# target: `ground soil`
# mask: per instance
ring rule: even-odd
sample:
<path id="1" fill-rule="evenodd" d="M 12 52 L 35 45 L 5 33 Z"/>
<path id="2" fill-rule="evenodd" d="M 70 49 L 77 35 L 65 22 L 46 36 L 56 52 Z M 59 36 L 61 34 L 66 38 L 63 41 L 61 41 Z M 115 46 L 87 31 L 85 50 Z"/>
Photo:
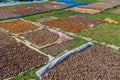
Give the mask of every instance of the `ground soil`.
<path id="1" fill-rule="evenodd" d="M 74 55 L 66 59 L 61 63 L 57 66 L 52 69 L 49 73 L 42 78 L 42 80 L 119 80 L 120 78 L 120 53 L 117 53 L 107 49 L 99 47 L 100 46 L 93 46 L 91 47 L 90 47 L 81 52 L 77 53 Z"/>

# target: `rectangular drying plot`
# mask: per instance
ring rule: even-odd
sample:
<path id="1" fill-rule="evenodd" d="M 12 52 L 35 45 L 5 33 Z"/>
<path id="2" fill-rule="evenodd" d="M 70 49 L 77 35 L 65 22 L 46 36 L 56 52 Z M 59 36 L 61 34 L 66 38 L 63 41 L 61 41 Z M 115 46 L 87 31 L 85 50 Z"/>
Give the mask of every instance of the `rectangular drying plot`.
<path id="1" fill-rule="evenodd" d="M 104 22 L 104 20 L 92 18 L 81 16 L 80 16 L 74 15 L 76 16 L 71 16 L 67 18 L 64 19 L 69 20 L 76 22 L 85 24 L 89 26 L 94 26 L 98 24 L 100 24 Z"/>
<path id="2" fill-rule="evenodd" d="M 2 20 L 7 19 L 20 17 L 34 14 L 45 12 L 53 10 L 62 9 L 66 8 L 69 6 L 67 5 L 62 3 L 52 2 L 41 2 L 43 3 L 30 4 L 24 5 L 14 6 L 8 7 L 0 8 L 0 20 Z"/>
<path id="3" fill-rule="evenodd" d="M 43 55 L 44 54 L 41 54 L 29 48 L 25 45 L 21 43 L 14 43 L 10 44 L 4 43 L 5 44 L 1 44 L 0 47 L 0 80 L 6 79 L 17 75 L 20 73 L 35 67 L 40 66 L 48 62 L 48 57 Z"/>
<path id="4" fill-rule="evenodd" d="M 85 13 L 93 14 L 100 13 L 100 10 L 89 9 L 85 8 L 76 7 L 69 9 L 76 12 Z"/>
<path id="5" fill-rule="evenodd" d="M 41 24 L 45 25 L 51 28 L 59 29 L 67 32 L 76 33 L 86 29 L 89 28 L 88 26 L 82 23 L 79 23 L 68 20 L 62 19 L 57 19 L 53 20 L 44 22 L 41 22 Z"/>
<path id="6" fill-rule="evenodd" d="M 69 40 L 69 41 L 64 42 L 60 44 L 57 44 L 57 43 L 50 46 L 45 47 L 41 49 L 39 49 L 43 52 L 52 56 L 56 56 L 60 54 L 60 53 L 65 51 L 70 45 L 71 44 L 75 43 L 74 42 L 73 40 Z"/>
<path id="7" fill-rule="evenodd" d="M 91 4 L 88 5 L 75 7 L 70 10 L 72 10 L 77 12 L 86 13 L 94 14 L 99 13 L 107 9 L 116 7 L 116 6 L 120 5 L 120 3 L 117 1 L 111 2 L 113 1 L 109 2 L 111 1 L 107 2 L 99 2 Z"/>
<path id="8" fill-rule="evenodd" d="M 30 32 L 23 34 L 18 35 L 23 39 L 27 40 L 26 41 L 31 43 L 35 46 L 39 48 L 43 47 L 43 46 L 55 44 L 53 43 L 56 42 L 58 40 L 59 36 L 58 34 L 52 32 L 45 28 L 43 28 L 37 31 L 31 32 Z"/>
<path id="9" fill-rule="evenodd" d="M 63 3 L 57 2 L 44 2 L 42 7 L 46 8 L 45 12 L 46 11 L 54 10 L 67 8 L 69 5 Z"/>
<path id="10" fill-rule="evenodd" d="M 12 77 L 26 70 L 28 70 L 39 65 L 41 65 L 47 62 L 48 60 L 49 59 L 45 56 L 29 48 L 23 44 L 21 43 L 17 43 L 17 42 L 13 37 L 8 34 L 4 33 L 0 31 L 0 80 L 6 79 L 7 78 Z"/>
<path id="11" fill-rule="evenodd" d="M 11 33 L 16 34 L 24 32 L 38 28 L 39 28 L 39 26 L 29 22 L 19 19 L 14 19 L 16 20 L 11 20 L 0 22 L 0 28 L 6 30 Z"/>
<path id="12" fill-rule="evenodd" d="M 41 80 L 57 80 L 55 79 L 62 80 L 60 79 L 65 80 L 92 80 L 96 79 L 105 80 L 119 80 L 120 78 L 120 53 L 117 53 L 107 49 L 97 46 L 93 46 L 91 47 L 90 47 L 80 52 L 75 54 L 76 55 L 73 55 L 66 59 L 58 65 L 51 70 L 52 71 L 48 72 L 48 74 L 43 76 Z"/>

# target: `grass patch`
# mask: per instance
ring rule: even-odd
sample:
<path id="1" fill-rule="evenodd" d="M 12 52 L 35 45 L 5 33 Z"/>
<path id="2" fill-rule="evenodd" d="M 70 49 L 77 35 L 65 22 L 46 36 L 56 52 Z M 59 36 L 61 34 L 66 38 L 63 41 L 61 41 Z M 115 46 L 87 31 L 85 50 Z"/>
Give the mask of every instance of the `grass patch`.
<path id="1" fill-rule="evenodd" d="M 67 50 L 71 50 L 81 45 L 86 43 L 87 41 L 84 40 L 78 37 L 72 36 L 68 35 L 73 38 L 74 42 L 73 44 L 70 44 L 68 48 L 67 49 Z"/>
<path id="2" fill-rule="evenodd" d="M 24 72 L 19 75 L 16 76 L 8 80 L 40 80 L 39 77 L 38 78 L 35 72 L 41 68 L 42 67 L 46 65 L 42 65 L 42 66 L 37 67 L 30 70 Z"/>
<path id="3" fill-rule="evenodd" d="M 25 17 L 23 19 L 35 22 L 42 18 L 47 17 L 53 16 L 56 17 L 60 18 L 69 17 L 71 15 L 77 15 L 78 13 L 72 11 L 66 10 L 55 10 L 57 11 L 52 11 L 44 13 L 34 15 Z"/>
<path id="4" fill-rule="evenodd" d="M 120 33 L 119 35 L 120 31 L 120 25 L 105 23 L 102 24 L 97 26 L 93 28 L 91 28 L 85 31 L 79 33 L 79 35 L 91 38 L 97 41 L 102 42 L 106 42 L 104 43 L 115 45 L 120 46 L 120 42 L 119 44 L 120 40 Z"/>

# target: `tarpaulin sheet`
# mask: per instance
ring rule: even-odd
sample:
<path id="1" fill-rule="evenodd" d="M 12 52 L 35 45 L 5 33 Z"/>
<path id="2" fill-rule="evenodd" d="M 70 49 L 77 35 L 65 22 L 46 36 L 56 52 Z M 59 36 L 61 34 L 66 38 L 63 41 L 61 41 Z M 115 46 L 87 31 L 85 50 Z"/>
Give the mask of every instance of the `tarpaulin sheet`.
<path id="1" fill-rule="evenodd" d="M 56 0 L 57 2 L 61 2 L 71 5 L 70 7 L 78 6 L 90 4 L 87 2 L 78 2 L 71 0 Z"/>

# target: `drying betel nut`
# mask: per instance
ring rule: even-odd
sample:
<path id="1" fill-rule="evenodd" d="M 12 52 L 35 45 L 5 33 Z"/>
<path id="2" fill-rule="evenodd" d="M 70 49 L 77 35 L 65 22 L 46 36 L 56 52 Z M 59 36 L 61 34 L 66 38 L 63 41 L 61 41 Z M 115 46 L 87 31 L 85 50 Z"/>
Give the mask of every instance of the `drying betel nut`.
<path id="1" fill-rule="evenodd" d="M 44 76 L 43 76 L 41 80 L 95 80 L 93 79 L 102 80 L 119 80 L 120 78 L 120 53 L 114 52 L 110 50 L 97 46 L 92 46 L 78 53 L 76 53 L 76 54 L 69 57 L 55 67 L 49 72 Z"/>

